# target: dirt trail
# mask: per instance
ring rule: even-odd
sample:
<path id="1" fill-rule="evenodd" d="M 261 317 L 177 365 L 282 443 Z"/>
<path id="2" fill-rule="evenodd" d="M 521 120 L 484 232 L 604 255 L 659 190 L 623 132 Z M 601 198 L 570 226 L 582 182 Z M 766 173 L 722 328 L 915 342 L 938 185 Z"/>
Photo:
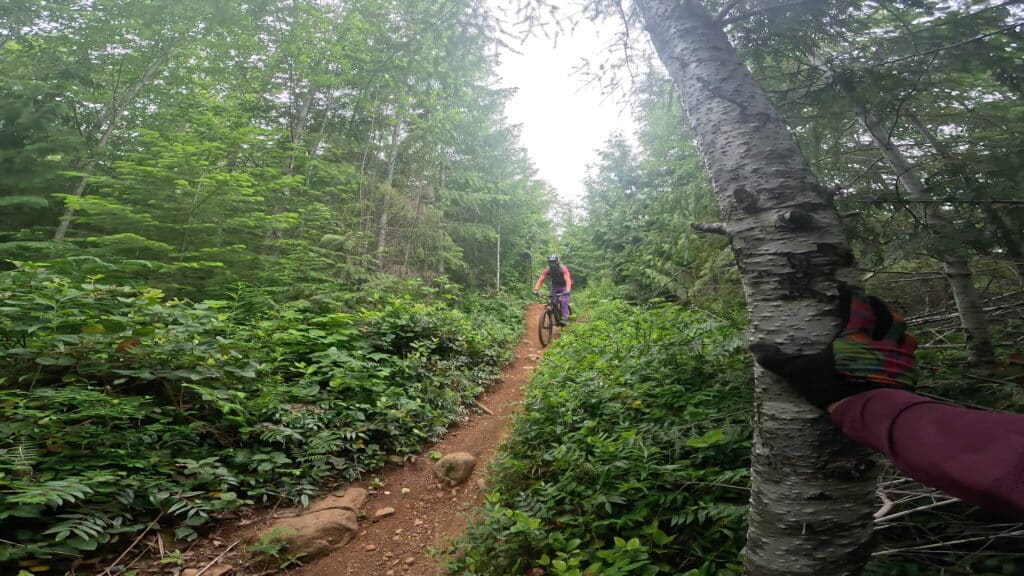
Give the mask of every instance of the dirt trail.
<path id="1" fill-rule="evenodd" d="M 465 527 L 465 512 L 481 504 L 480 480 L 497 446 L 505 434 L 510 417 L 542 352 L 537 339 L 537 318 L 543 305 L 529 305 L 526 314 L 526 331 L 515 352 L 515 360 L 504 369 L 500 379 L 478 400 L 495 414 L 479 413 L 452 427 L 437 445 L 427 448 L 409 464 L 385 468 L 378 476 L 384 483 L 368 500 L 364 509 L 368 515 L 357 538 L 336 552 L 307 566 L 289 571 L 293 576 L 400 576 L 442 576 L 443 572 L 438 566 L 438 559 L 430 555 L 431 550 L 442 550 L 450 538 L 458 536 Z M 440 489 L 431 474 L 429 453 L 435 450 L 445 454 L 462 451 L 472 453 L 478 460 L 471 479 L 454 489 Z M 373 522 L 374 510 L 391 506 L 397 513 Z M 369 481 L 355 485 L 370 489 Z"/>

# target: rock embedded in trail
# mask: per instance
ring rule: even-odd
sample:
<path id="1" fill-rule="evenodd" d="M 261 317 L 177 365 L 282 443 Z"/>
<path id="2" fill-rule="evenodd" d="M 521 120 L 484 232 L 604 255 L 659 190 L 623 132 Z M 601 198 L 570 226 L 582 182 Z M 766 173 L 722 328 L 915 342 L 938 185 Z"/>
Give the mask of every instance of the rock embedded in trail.
<path id="1" fill-rule="evenodd" d="M 365 489 L 352 487 L 344 490 L 336 491 L 329 495 L 312 503 L 305 514 L 331 509 L 345 509 L 357 512 L 361 509 L 367 499 L 368 493 Z"/>
<path id="2" fill-rule="evenodd" d="M 468 479 L 476 465 L 476 458 L 467 452 L 457 452 L 444 456 L 434 464 L 433 470 L 434 476 L 448 486 L 451 487 L 457 486 Z"/>
<path id="3" fill-rule="evenodd" d="M 263 533 L 263 537 L 269 537 L 286 545 L 287 555 L 291 557 L 301 557 L 305 560 L 319 558 L 344 545 L 356 537 L 359 528 L 356 513 L 351 510 L 340 508 L 332 508 L 305 514 L 297 517 L 283 519 L 273 525 Z"/>
<path id="4" fill-rule="evenodd" d="M 287 554 L 293 557 L 301 556 L 305 559 L 313 559 L 327 554 L 337 548 L 343 546 L 356 537 L 359 529 L 357 515 L 367 497 L 367 491 L 361 488 L 347 488 L 333 493 L 311 504 L 308 510 L 300 511 L 296 516 L 285 518 L 275 523 L 261 534 L 261 538 L 269 538 L 286 544 Z"/>

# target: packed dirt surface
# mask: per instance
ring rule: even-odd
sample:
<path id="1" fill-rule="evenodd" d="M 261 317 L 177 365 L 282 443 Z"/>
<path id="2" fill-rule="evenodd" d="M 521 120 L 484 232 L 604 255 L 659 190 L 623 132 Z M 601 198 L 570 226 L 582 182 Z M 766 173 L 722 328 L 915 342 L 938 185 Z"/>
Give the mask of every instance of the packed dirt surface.
<path id="1" fill-rule="evenodd" d="M 465 526 L 467 513 L 481 504 L 486 468 L 506 432 L 510 418 L 517 408 L 532 371 L 543 354 L 537 336 L 537 319 L 544 305 L 537 304 L 527 307 L 524 335 L 517 346 L 513 362 L 504 368 L 500 377 L 477 400 L 479 406 L 460 422 L 452 426 L 440 442 L 401 463 L 392 464 L 341 490 L 354 487 L 369 490 L 369 496 L 362 507 L 355 539 L 326 556 L 299 567 L 291 566 L 275 572 L 280 561 L 269 557 L 265 561 L 255 558 L 258 537 L 282 518 L 292 517 L 305 511 L 301 509 L 251 509 L 231 521 L 225 520 L 184 550 L 180 560 L 172 562 L 172 535 L 145 534 L 136 541 L 138 548 L 130 548 L 122 556 L 139 553 L 128 565 L 140 575 L 207 576 L 263 576 L 277 573 L 293 576 L 442 576 L 441 559 L 436 553 L 444 550 L 451 539 L 461 534 Z M 467 452 L 476 458 L 476 466 L 468 480 L 454 488 L 443 487 L 432 474 L 434 455 Z M 96 569 L 94 564 L 82 563 L 69 573 L 75 576 L 100 573 L 103 569 Z"/>
<path id="2" fill-rule="evenodd" d="M 477 400 L 479 406 L 460 422 L 452 426 L 440 442 L 424 449 L 421 453 L 368 475 L 362 481 L 339 489 L 362 488 L 370 493 L 361 510 L 355 539 L 326 556 L 299 567 L 290 566 L 275 573 L 295 576 L 442 576 L 441 559 L 436 553 L 444 550 L 452 538 L 461 534 L 466 524 L 466 514 L 482 503 L 485 469 L 506 432 L 510 418 L 517 408 L 532 371 L 543 354 L 537 336 L 537 319 L 544 305 L 538 304 L 527 307 L 524 335 L 517 346 L 513 362 L 505 367 L 500 377 Z M 186 548 L 180 561 L 168 563 L 170 549 L 163 544 L 174 540 L 170 535 L 150 534 L 141 553 L 128 565 L 141 575 L 206 576 L 261 576 L 273 574 L 282 558 L 261 560 L 255 557 L 258 537 L 283 518 L 295 517 L 305 509 L 252 509 L 231 521 L 224 521 Z M 468 480 L 453 488 L 441 486 L 432 474 L 433 455 L 466 452 L 476 458 L 476 466 Z M 72 575 L 95 574 L 84 563 Z"/>
<path id="3" fill-rule="evenodd" d="M 461 534 L 466 522 L 465 513 L 482 503 L 481 488 L 486 467 L 504 435 L 511 415 L 522 398 L 523 390 L 542 352 L 537 339 L 537 320 L 543 305 L 531 305 L 526 312 L 526 331 L 517 348 L 514 361 L 504 369 L 500 379 L 477 401 L 494 413 L 479 412 L 453 427 L 438 444 L 427 449 L 405 465 L 388 467 L 378 475 L 383 484 L 364 482 L 355 485 L 372 490 L 364 508 L 367 516 L 356 539 L 332 554 L 301 568 L 288 570 L 293 576 L 388 576 L 393 575 L 440 576 L 445 573 L 438 567 L 439 559 L 430 552 L 443 550 L 450 539 Z M 454 488 L 442 488 L 431 474 L 432 461 L 430 452 L 446 453 L 468 452 L 477 458 L 477 465 L 469 480 Z M 374 520 L 375 511 L 393 507 L 395 514 Z"/>

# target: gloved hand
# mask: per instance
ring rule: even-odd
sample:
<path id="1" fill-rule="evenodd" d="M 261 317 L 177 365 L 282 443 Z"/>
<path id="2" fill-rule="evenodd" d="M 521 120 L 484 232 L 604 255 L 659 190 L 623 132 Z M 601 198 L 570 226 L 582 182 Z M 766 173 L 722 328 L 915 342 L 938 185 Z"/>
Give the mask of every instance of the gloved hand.
<path id="1" fill-rule="evenodd" d="M 751 345 L 750 349 L 759 364 L 785 379 L 813 404 L 822 408 L 854 394 L 881 387 L 913 388 L 919 375 L 913 355 L 918 343 L 913 336 L 905 334 L 905 321 L 902 313 L 875 297 L 866 295 L 861 288 L 851 287 L 843 290 L 841 304 L 845 327 L 827 348 L 817 353 L 805 355 L 788 355 L 772 344 L 761 342 Z"/>
<path id="2" fill-rule="evenodd" d="M 533 293 L 534 295 L 539 297 L 540 296 L 540 292 L 537 290 L 533 290 Z"/>
<path id="3" fill-rule="evenodd" d="M 570 295 L 570 291 L 569 290 L 565 290 L 563 293 L 563 295 L 568 296 Z"/>

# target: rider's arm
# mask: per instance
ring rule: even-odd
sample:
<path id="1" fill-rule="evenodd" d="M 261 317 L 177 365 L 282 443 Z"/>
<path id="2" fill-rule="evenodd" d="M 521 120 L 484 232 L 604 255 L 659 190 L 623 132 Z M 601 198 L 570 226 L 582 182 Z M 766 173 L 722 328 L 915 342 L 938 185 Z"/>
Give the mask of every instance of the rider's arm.
<path id="1" fill-rule="evenodd" d="M 906 475 L 967 502 L 1024 519 L 1024 415 L 1001 412 L 989 412 L 945 404 L 904 390 L 880 388 L 851 396 L 829 407 L 832 422 L 848 437 L 885 455 Z"/>
<path id="2" fill-rule="evenodd" d="M 548 273 L 548 269 L 546 267 L 542 272 L 540 276 L 535 284 L 534 289 L 535 292 L 539 290 Z"/>
<path id="3" fill-rule="evenodd" d="M 572 286 L 572 281 L 570 273 L 568 268 L 563 266 L 562 269 L 566 283 L 566 291 L 571 292 Z"/>

